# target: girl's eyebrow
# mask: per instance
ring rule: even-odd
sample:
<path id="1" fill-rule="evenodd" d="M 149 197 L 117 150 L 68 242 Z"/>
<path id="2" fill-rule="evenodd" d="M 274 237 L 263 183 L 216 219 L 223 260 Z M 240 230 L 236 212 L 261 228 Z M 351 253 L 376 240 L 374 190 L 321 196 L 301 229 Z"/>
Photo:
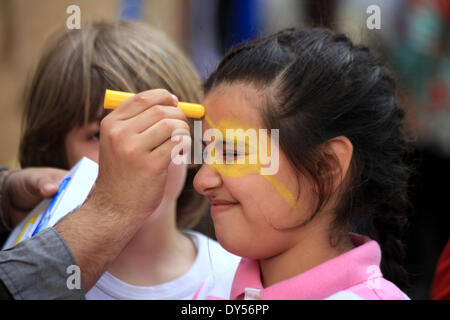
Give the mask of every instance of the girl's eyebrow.
<path id="1" fill-rule="evenodd" d="M 206 142 L 202 140 L 202 144 L 204 147 L 208 147 L 207 146 Z M 227 147 L 226 146 L 226 141 L 222 141 L 223 146 Z M 250 146 L 246 143 L 245 142 L 245 147 L 247 148 Z M 235 144 L 232 145 L 235 146 Z M 235 140 L 234 142 L 236 142 Z"/>

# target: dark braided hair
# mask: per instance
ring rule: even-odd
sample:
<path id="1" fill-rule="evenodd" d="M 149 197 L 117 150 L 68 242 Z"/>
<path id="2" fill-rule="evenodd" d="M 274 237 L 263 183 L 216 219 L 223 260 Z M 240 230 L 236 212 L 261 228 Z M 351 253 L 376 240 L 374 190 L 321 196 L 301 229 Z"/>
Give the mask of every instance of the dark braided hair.
<path id="1" fill-rule="evenodd" d="M 286 29 L 271 36 L 248 43 L 230 51 L 204 85 L 206 94 L 219 85 L 241 82 L 265 89 L 267 101 L 260 114 L 267 128 L 280 128 L 280 146 L 290 161 L 299 171 L 309 175 L 318 187 L 318 206 L 312 217 L 320 210 L 329 198 L 330 181 L 320 178 L 331 164 L 321 151 L 320 146 L 328 140 L 338 136 L 346 136 L 353 145 L 353 154 L 344 190 L 335 211 L 335 216 L 330 233 L 330 241 L 337 230 L 345 230 L 367 235 L 378 242 L 382 250 L 381 269 L 385 277 L 403 289 L 407 286 L 407 274 L 402 265 L 405 253 L 401 240 L 407 221 L 407 216 L 410 205 L 407 195 L 408 180 L 412 170 L 403 162 L 410 149 L 403 127 L 404 111 L 395 99 L 395 83 L 389 71 L 377 63 L 366 46 L 354 45 L 345 35 L 318 28 L 312 29 Z"/>

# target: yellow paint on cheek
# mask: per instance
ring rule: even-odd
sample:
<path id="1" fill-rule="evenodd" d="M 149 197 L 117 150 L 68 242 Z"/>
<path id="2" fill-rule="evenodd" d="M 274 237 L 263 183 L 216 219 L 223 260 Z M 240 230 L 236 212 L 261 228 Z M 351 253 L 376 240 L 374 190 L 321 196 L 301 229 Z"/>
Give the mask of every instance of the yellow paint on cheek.
<path id="1" fill-rule="evenodd" d="M 222 178 L 238 178 L 246 176 L 255 173 L 259 174 L 259 166 L 257 165 L 243 164 L 220 164 L 214 163 L 209 166 L 212 168 L 222 176 Z"/>
<path id="2" fill-rule="evenodd" d="M 245 155 L 245 164 L 240 164 L 236 163 L 230 164 L 225 163 L 221 164 L 214 161 L 210 161 L 210 167 L 218 173 L 220 174 L 223 179 L 232 178 L 241 178 L 255 173 L 260 175 L 261 171 L 261 165 L 259 161 L 259 157 L 257 157 L 257 164 L 250 164 L 249 155 Z M 296 198 L 288 188 L 274 175 L 262 175 L 268 182 L 272 184 L 275 189 L 290 206 L 292 209 L 296 209 L 298 204 Z M 206 114 L 204 120 L 208 123 L 210 128 L 214 128 L 220 130 L 224 137 L 226 129 L 241 129 L 246 130 L 253 127 L 228 119 L 223 119 L 217 126 Z M 270 155 L 270 142 L 268 147 Z"/>
<path id="3" fill-rule="evenodd" d="M 278 192 L 285 200 L 290 206 L 292 209 L 296 209 L 298 205 L 296 198 L 294 196 L 286 186 L 273 175 L 263 175 L 263 177 L 273 185 Z"/>

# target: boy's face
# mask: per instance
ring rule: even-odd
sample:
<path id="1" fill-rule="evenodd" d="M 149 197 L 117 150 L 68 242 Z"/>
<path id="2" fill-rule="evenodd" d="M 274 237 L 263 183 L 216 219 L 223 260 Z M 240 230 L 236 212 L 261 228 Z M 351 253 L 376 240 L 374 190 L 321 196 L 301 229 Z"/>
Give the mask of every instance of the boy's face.
<path id="1" fill-rule="evenodd" d="M 86 157 L 98 163 L 99 155 L 99 139 L 100 121 L 105 115 L 102 107 L 99 110 L 97 119 L 82 126 L 73 128 L 66 136 L 65 141 L 65 148 L 69 169 L 73 167 L 81 158 Z"/>

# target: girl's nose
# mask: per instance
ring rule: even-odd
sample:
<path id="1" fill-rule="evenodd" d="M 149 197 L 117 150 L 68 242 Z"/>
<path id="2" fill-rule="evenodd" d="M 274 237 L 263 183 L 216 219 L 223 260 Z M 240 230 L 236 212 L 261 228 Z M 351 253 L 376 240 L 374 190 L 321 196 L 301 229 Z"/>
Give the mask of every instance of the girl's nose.
<path id="1" fill-rule="evenodd" d="M 194 188 L 201 194 L 207 196 L 212 191 L 217 188 L 221 186 L 223 182 L 221 175 L 217 171 L 213 169 L 207 164 L 203 164 L 197 173 L 194 179 Z"/>

